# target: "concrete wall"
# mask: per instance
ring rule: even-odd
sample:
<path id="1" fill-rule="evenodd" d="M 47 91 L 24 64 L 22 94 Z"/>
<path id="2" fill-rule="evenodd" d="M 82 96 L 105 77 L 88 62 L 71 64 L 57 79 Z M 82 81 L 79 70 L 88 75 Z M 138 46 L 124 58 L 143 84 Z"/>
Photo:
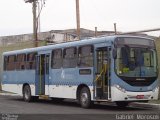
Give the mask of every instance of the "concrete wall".
<path id="1" fill-rule="evenodd" d="M 76 36 L 70 34 L 62 33 L 58 33 L 54 31 L 50 31 L 46 32 L 38 33 L 38 40 L 41 41 L 48 41 L 56 43 L 68 41 L 71 41 L 76 40 Z M 33 41 L 33 34 L 24 34 L 22 35 L 6 36 L 4 36 L 0 37 L 0 46 L 4 46 L 14 44 L 20 42 L 24 42 Z"/>

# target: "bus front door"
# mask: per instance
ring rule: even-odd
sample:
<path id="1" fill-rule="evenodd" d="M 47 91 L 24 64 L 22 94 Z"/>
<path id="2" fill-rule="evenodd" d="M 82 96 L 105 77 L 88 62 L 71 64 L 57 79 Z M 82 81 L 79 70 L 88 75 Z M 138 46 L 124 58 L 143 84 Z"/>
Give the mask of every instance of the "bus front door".
<path id="1" fill-rule="evenodd" d="M 95 85 L 95 95 L 96 99 L 110 99 L 110 48 L 108 47 L 104 47 L 100 48 L 97 48 L 96 51 L 96 63 L 95 66 L 96 64 L 95 68 L 96 66 Z"/>
<path id="2" fill-rule="evenodd" d="M 42 55 L 38 55 L 36 58 L 36 76 L 35 85 L 35 89 L 36 95 L 48 95 L 48 89 L 44 87 L 49 84 L 49 61 L 50 55 L 48 54 L 40 54 Z"/>

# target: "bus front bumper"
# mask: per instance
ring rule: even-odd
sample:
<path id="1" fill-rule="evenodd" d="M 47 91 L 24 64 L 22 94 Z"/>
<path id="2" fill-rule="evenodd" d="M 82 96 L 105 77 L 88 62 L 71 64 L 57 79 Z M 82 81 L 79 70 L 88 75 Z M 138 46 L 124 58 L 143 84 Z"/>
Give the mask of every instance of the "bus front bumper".
<path id="1" fill-rule="evenodd" d="M 112 92 L 111 93 L 112 98 L 111 96 L 112 101 L 145 101 L 152 100 L 156 100 L 158 99 L 159 87 L 155 88 L 153 91 L 139 92 L 133 92 L 127 91 L 123 89 L 121 89 L 121 88 L 117 86 L 113 86 L 111 89 Z"/>

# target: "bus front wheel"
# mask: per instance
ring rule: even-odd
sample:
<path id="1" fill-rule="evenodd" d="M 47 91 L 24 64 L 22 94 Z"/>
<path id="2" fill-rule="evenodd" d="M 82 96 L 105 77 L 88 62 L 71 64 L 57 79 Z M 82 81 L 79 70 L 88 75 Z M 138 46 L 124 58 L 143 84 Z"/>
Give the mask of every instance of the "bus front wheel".
<path id="1" fill-rule="evenodd" d="M 24 101 L 29 102 L 31 102 L 32 101 L 31 90 L 29 85 L 25 85 L 23 91 L 23 97 Z"/>
<path id="2" fill-rule="evenodd" d="M 84 87 L 81 89 L 80 96 L 79 100 L 81 107 L 86 108 L 87 108 L 91 107 L 92 103 L 91 99 L 91 95 L 89 89 L 86 87 Z"/>

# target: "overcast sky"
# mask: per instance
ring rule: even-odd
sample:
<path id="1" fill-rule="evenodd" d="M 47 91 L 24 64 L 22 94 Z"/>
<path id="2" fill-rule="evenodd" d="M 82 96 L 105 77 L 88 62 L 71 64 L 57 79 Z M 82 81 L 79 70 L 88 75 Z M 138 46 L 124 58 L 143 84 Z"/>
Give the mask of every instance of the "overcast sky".
<path id="1" fill-rule="evenodd" d="M 95 27 L 98 27 L 98 30 L 113 30 L 113 23 L 117 23 L 117 27 L 118 31 L 122 31 L 123 32 L 139 30 L 156 28 L 160 28 L 160 0 L 80 0 L 81 27 L 82 28 L 90 29 L 94 30 Z M 32 33 L 32 5 L 29 3 L 25 3 L 24 0 L 0 0 L 0 36 L 12 35 L 19 34 Z M 46 0 L 46 4 L 41 14 L 41 31 L 46 31 L 64 29 L 76 28 L 76 19 L 75 0 Z M 160 36 L 160 31 L 152 33 L 152 35 Z"/>

